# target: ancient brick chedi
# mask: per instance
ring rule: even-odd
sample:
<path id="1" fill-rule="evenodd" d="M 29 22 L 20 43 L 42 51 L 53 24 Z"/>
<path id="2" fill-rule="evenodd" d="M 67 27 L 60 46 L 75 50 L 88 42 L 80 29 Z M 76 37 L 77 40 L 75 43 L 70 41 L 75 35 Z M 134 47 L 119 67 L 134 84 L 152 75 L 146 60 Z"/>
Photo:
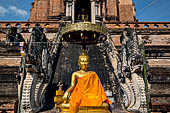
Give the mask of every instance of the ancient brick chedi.
<path id="1" fill-rule="evenodd" d="M 61 16 L 67 16 L 69 12 L 73 14 L 76 10 L 76 4 L 79 5 L 81 4 L 77 4 L 80 0 L 41 0 L 34 0 L 36 1 L 32 2 L 32 8 L 30 11 L 31 13 L 29 21 L 43 21 L 56 20 L 61 18 Z M 87 0 L 85 1 L 91 3 L 86 5 L 90 5 L 91 4 L 92 11 L 99 12 L 95 14 L 98 16 L 105 16 L 106 18 L 106 20 L 119 21 L 128 21 L 133 22 L 131 21 L 136 21 L 134 3 L 133 5 L 132 0 L 103 0 L 102 2 L 99 0 L 97 1 L 99 2 L 95 2 L 95 7 L 92 7 L 94 0 Z"/>
<path id="2" fill-rule="evenodd" d="M 0 43 L 0 54 L 0 112 L 5 110 L 11 112 L 21 110 L 20 112 L 33 109 L 37 111 L 44 105 L 45 95 L 44 93 L 51 80 L 50 86 L 47 90 L 48 99 L 46 99 L 47 105 L 51 106 L 49 105 L 54 105 L 53 99 L 58 82 L 62 79 L 65 82 L 70 81 L 71 75 L 72 72 L 78 69 L 77 60 L 81 50 L 79 45 L 71 45 L 65 42 L 62 46 L 58 45 L 60 40 L 55 39 L 61 39 L 61 28 L 63 24 L 81 23 L 82 22 L 87 21 L 97 25 L 104 25 L 107 29 L 108 34 L 106 38 L 111 40 L 105 42 L 106 45 L 94 45 L 89 47 L 88 52 L 90 59 L 90 63 L 89 68 L 97 72 L 103 84 L 111 79 L 110 75 L 114 75 L 111 64 L 116 65 L 116 60 L 110 64 L 108 58 L 114 56 L 117 50 L 120 57 L 124 56 L 124 58 L 132 53 L 131 49 L 127 49 L 128 54 L 122 53 L 121 55 L 122 48 L 129 48 L 126 44 L 122 45 L 121 38 L 124 31 L 124 42 L 131 44 L 131 42 L 125 39 L 128 37 L 135 40 L 139 39 L 139 45 L 143 41 L 145 45 L 145 51 L 148 65 L 147 72 L 148 70 L 147 78 L 149 82 L 150 90 L 149 97 L 150 95 L 150 109 L 152 112 L 156 111 L 165 112 L 170 111 L 169 104 L 170 106 L 170 88 L 169 90 L 170 78 L 170 22 L 138 22 L 135 15 L 135 9 L 132 0 L 34 0 L 31 5 L 30 16 L 29 20 L 24 22 L 22 21 L 0 21 Z M 26 66 L 23 62 L 28 59 L 20 56 L 19 51 L 20 53 L 19 47 L 16 42 L 23 40 L 23 39 L 30 44 L 28 50 L 32 47 L 43 47 L 43 45 L 36 45 L 30 43 L 30 39 L 33 40 L 43 41 L 45 39 L 50 45 L 48 48 L 49 52 L 47 52 L 47 45 L 43 48 L 38 48 L 40 54 L 35 54 L 30 52 L 32 56 L 30 59 L 34 62 L 34 56 L 37 56 L 37 62 L 41 61 L 43 57 L 40 57 L 42 50 L 44 57 L 48 53 L 50 57 L 48 68 L 48 73 L 43 74 L 41 71 L 46 69 L 39 69 L 39 72 L 33 74 L 32 70 L 27 68 L 31 65 Z M 111 54 L 107 55 L 106 49 L 111 48 L 114 55 Z M 130 28 L 135 30 L 126 34 L 125 28 Z M 43 30 L 36 26 L 40 26 L 47 29 L 42 35 Z M 35 63 L 34 67 L 41 65 L 41 63 Z M 56 70 L 52 74 L 50 73 L 51 69 Z M 18 103 L 19 99 L 22 99 L 22 103 Z M 31 33 L 30 28 L 34 28 Z M 24 72 L 24 67 L 28 73 Z M 143 63 L 137 61 L 134 63 Z M 128 72 L 128 68 L 126 68 L 126 73 Z M 47 76 L 51 74 L 54 77 Z M 39 36 L 43 40 L 39 40 Z M 19 27 L 14 29 L 13 27 Z M 141 57 L 143 55 L 137 55 Z M 54 41 L 54 43 L 50 42 Z M 49 79 L 53 78 L 53 80 Z"/>

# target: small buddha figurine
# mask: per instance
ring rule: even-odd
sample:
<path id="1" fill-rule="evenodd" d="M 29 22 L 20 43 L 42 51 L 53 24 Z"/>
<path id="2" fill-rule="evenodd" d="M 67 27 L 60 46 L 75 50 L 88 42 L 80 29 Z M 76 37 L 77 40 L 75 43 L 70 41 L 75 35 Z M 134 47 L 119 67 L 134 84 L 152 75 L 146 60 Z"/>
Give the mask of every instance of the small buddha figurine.
<path id="1" fill-rule="evenodd" d="M 109 100 L 108 99 L 106 95 L 103 87 L 98 76 L 95 72 L 86 70 L 88 69 L 89 60 L 89 56 L 87 55 L 85 50 L 83 50 L 81 56 L 80 54 L 78 62 L 79 64 L 80 70 L 73 73 L 72 75 L 71 86 L 65 93 L 63 97 L 64 99 L 68 98 L 68 95 L 72 95 L 71 96 L 69 104 L 69 113 L 77 113 L 78 109 L 79 106 L 84 107 L 96 106 L 100 106 L 105 102 L 109 104 L 111 104 L 113 103 Z"/>
<path id="2" fill-rule="evenodd" d="M 83 7 L 79 15 L 78 16 L 78 20 L 83 21 L 88 21 L 88 15 Z"/>

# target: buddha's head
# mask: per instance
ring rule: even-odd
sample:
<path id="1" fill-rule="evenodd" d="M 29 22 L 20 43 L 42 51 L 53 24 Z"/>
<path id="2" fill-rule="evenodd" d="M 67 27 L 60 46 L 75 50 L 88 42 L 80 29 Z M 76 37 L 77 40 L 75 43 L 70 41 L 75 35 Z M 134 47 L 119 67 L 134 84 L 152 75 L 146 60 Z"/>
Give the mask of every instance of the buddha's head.
<path id="1" fill-rule="evenodd" d="M 81 12 L 83 13 L 81 14 L 85 14 L 85 8 L 82 8 Z"/>
<path id="2" fill-rule="evenodd" d="M 81 70 L 86 71 L 87 71 L 89 62 L 89 56 L 87 55 L 85 50 L 83 48 L 82 53 L 79 57 L 78 63 Z"/>

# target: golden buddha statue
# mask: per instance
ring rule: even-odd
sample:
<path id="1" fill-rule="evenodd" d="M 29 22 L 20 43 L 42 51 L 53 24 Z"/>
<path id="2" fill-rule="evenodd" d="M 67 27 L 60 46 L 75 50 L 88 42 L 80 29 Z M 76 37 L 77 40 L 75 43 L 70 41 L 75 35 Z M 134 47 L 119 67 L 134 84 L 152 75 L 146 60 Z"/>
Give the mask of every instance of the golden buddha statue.
<path id="1" fill-rule="evenodd" d="M 86 108 L 86 112 L 88 108 L 91 108 L 94 112 L 94 109 L 98 109 L 98 113 L 100 113 L 100 111 L 103 113 L 108 113 L 108 110 L 106 110 L 109 104 L 113 103 L 109 100 L 108 99 L 104 91 L 104 88 L 103 88 L 98 76 L 95 72 L 91 71 L 87 71 L 89 62 L 89 56 L 87 55 L 85 50 L 83 50 L 81 56 L 80 54 L 78 62 L 79 64 L 80 70 L 73 73 L 72 75 L 71 86 L 65 93 L 63 97 L 64 100 L 68 99 L 71 94 L 71 97 L 69 103 L 69 113 L 77 113 L 79 109 L 81 112 L 81 108 Z M 106 105 L 102 105 L 102 103 L 109 103 Z M 90 113 L 92 113 L 91 111 Z"/>

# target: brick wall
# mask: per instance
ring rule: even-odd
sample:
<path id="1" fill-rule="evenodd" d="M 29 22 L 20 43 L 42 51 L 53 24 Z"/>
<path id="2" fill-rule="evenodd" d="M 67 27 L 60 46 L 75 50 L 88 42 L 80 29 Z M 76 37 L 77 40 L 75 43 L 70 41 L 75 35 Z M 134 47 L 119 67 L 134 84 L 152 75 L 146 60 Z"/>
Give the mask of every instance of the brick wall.
<path id="1" fill-rule="evenodd" d="M 135 21 L 134 8 L 132 5 L 121 5 L 120 3 L 119 8 L 119 21 L 130 22 L 131 22 Z"/>
<path id="2" fill-rule="evenodd" d="M 47 18 L 49 11 L 49 0 L 35 0 L 33 4 L 32 2 L 32 9 L 30 11 L 31 15 L 30 13 L 30 17 L 29 21 L 46 21 L 47 19 Z"/>
<path id="3" fill-rule="evenodd" d="M 35 0 L 33 4 L 32 2 L 32 9 L 30 11 L 30 17 L 29 21 L 48 21 L 47 17 L 50 16 L 58 16 L 62 13 L 64 12 L 64 1 L 62 0 Z"/>
<path id="4" fill-rule="evenodd" d="M 108 8 L 107 12 L 107 16 L 112 18 L 112 20 L 116 20 L 116 18 L 118 18 L 117 12 L 118 12 L 117 4 L 118 4 L 117 0 L 108 0 L 107 3 L 107 10 Z"/>
<path id="5" fill-rule="evenodd" d="M 50 0 L 49 14 L 49 16 L 58 16 L 59 14 L 64 12 L 64 4 L 63 0 Z"/>
<path id="6" fill-rule="evenodd" d="M 135 10 L 134 12 L 134 6 L 132 0 L 120 0 L 119 3 L 119 21 L 128 21 L 132 22 L 135 21 L 135 12 L 134 14 Z"/>
<path id="7" fill-rule="evenodd" d="M 35 21 L 35 5 L 34 7 L 35 2 L 32 2 L 31 4 L 32 8 L 30 10 L 30 16 L 29 20 L 31 21 Z"/>

